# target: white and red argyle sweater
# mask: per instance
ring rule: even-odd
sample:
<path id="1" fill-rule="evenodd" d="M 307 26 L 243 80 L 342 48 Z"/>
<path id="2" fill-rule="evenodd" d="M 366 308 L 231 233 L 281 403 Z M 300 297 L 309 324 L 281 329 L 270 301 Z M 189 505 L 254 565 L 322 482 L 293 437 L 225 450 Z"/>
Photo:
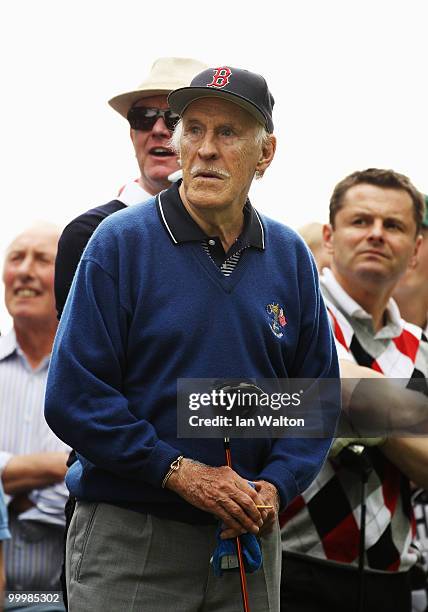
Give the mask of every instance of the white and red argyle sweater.
<path id="1" fill-rule="evenodd" d="M 326 562 L 358 566 L 361 480 L 359 476 L 342 467 L 339 460 L 329 459 L 325 464 L 318 476 L 306 491 L 295 499 L 280 516 L 283 550 L 289 553 Z M 402 379 L 406 385 L 413 378 L 427 377 L 428 372 L 428 342 L 421 329 L 402 320 L 395 302 L 390 300 L 387 310 L 388 322 L 378 333 L 373 333 L 371 317 L 340 286 L 330 270 L 325 270 L 320 280 L 326 305 L 329 310 L 339 358 L 350 360 L 383 373 L 387 376 Z M 408 479 L 376 448 L 369 448 L 374 469 L 366 486 L 366 511 L 365 566 L 367 570 L 386 572 L 406 571 L 417 559 L 410 547 L 415 531 Z"/>

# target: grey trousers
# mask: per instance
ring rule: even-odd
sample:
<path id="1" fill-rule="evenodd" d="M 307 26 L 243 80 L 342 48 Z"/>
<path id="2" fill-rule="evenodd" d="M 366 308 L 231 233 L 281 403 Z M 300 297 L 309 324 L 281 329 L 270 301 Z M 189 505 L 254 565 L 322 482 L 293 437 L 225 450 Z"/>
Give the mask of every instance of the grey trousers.
<path id="1" fill-rule="evenodd" d="M 214 576 L 209 562 L 216 545 L 215 526 L 195 526 L 138 513 L 107 504 L 78 502 L 68 533 L 66 560 L 66 576 L 70 612 L 242 612 L 242 604 L 239 571 L 226 571 L 220 579 Z M 259 571 L 247 575 L 250 612 L 279 612 L 279 595 L 281 559 L 279 528 L 271 534 L 262 538 L 263 566 Z"/>

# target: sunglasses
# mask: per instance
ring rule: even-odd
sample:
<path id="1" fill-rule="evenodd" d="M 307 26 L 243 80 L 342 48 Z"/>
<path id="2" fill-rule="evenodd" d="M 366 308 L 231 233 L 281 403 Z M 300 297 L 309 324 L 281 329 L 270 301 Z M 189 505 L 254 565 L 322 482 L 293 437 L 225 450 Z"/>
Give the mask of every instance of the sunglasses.
<path id="1" fill-rule="evenodd" d="M 167 110 L 163 110 L 156 108 L 150 108 L 140 106 L 136 107 L 132 107 L 126 115 L 132 129 L 143 131 L 151 131 L 157 120 L 162 117 L 169 131 L 173 131 L 180 118 L 178 114 L 168 109 Z"/>

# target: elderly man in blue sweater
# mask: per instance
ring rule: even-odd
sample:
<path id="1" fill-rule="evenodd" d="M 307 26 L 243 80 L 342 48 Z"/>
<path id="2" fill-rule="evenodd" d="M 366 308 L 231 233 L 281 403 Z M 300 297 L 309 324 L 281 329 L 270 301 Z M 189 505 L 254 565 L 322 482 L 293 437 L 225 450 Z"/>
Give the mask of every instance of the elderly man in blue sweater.
<path id="1" fill-rule="evenodd" d="M 278 509 L 286 507 L 314 478 L 322 465 L 331 442 L 330 438 L 276 438 L 232 440 L 233 468 L 226 466 L 222 440 L 177 438 L 177 380 L 189 378 L 241 379 L 334 378 L 338 376 L 337 358 L 318 284 L 316 267 L 303 242 L 292 230 L 259 214 L 247 200 L 252 179 L 262 176 L 273 160 L 276 145 L 272 119 L 273 98 L 262 75 L 226 66 L 203 71 L 186 87 L 169 94 L 169 106 L 182 117 L 172 138 L 180 154 L 184 180 L 145 203 L 112 215 L 98 227 L 83 255 L 61 322 L 52 357 L 46 400 L 46 417 L 53 430 L 77 450 L 79 459 L 69 472 L 66 482 L 79 502 L 69 530 L 67 549 L 67 579 L 70 611 L 130 610 L 189 612 L 216 610 L 231 612 L 242 608 L 238 576 L 230 571 L 217 578 L 209 562 L 220 530 L 222 540 L 248 533 L 258 536 L 263 554 L 263 568 L 248 576 L 249 601 L 256 612 L 279 611 L 279 560 Z"/>

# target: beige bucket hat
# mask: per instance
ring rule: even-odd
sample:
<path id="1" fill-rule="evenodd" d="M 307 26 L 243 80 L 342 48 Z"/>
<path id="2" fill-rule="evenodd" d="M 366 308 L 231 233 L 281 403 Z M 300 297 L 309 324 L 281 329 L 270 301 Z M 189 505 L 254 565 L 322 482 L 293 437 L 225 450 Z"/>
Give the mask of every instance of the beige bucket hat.
<path id="1" fill-rule="evenodd" d="M 167 94 L 176 89 L 188 86 L 193 77 L 207 68 L 206 64 L 190 58 L 163 57 L 156 60 L 153 64 L 149 76 L 135 90 L 118 95 L 112 98 L 108 102 L 112 108 L 126 118 L 129 110 L 134 103 L 144 98 L 163 94 Z"/>

